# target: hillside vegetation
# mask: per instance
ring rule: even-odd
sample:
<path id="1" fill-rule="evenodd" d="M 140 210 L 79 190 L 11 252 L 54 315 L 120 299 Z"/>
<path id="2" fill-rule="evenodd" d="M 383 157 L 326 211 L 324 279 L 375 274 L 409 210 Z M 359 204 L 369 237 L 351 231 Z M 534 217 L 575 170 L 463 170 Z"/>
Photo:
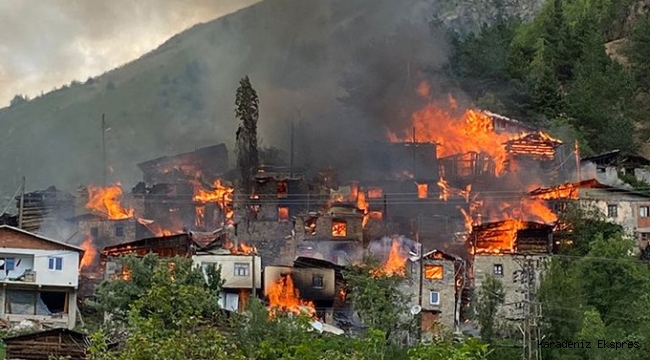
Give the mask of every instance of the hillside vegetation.
<path id="1" fill-rule="evenodd" d="M 21 176 L 26 176 L 28 191 L 53 185 L 70 191 L 80 184 L 102 181 L 101 114 L 105 114 L 110 130 L 106 132 L 107 164 L 114 170 L 109 181 L 121 181 L 128 187 L 139 179 L 138 162 L 225 141 L 231 150 L 236 128 L 234 113 L 234 95 L 239 79 L 248 73 L 261 98 L 261 115 L 260 128 L 263 144 L 288 144 L 289 120 L 309 118 L 338 103 L 337 98 L 342 95 L 338 84 L 341 72 L 354 50 L 369 42 L 371 38 L 392 32 L 398 23 L 415 19 L 425 24 L 427 1 L 409 0 L 397 3 L 389 0 L 367 0 L 351 2 L 342 0 L 308 2 L 293 0 L 268 0 L 211 22 L 198 25 L 172 38 L 156 50 L 131 63 L 87 81 L 77 82 L 28 102 L 16 102 L 13 106 L 0 110 L 0 162 L 4 165 L 0 186 L 1 196 L 11 196 L 19 185 Z"/>

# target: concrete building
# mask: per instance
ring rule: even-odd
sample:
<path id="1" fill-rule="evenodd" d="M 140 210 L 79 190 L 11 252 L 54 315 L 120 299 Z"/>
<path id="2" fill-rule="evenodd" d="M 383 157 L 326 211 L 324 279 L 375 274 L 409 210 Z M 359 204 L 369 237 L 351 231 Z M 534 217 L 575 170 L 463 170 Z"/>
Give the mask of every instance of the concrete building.
<path id="1" fill-rule="evenodd" d="M 411 297 L 411 306 L 420 305 L 422 318 L 421 327 L 424 341 L 431 340 L 434 335 L 442 331 L 455 331 L 460 318 L 461 292 L 466 281 L 465 268 L 465 262 L 459 257 L 437 250 L 432 250 L 422 255 L 421 261 L 417 256 L 407 262 L 407 278 L 403 291 Z"/>
<path id="2" fill-rule="evenodd" d="M 2 247 L 0 254 L 0 281 L 3 285 L 0 290 L 0 298 L 4 305 L 0 309 L 0 318 L 12 324 L 17 324 L 24 320 L 31 320 L 49 327 L 62 327 L 71 329 L 75 327 L 77 306 L 77 290 L 79 279 L 79 264 L 85 250 L 81 248 L 50 239 L 13 227 L 2 225 L 0 229 L 0 243 Z"/>
<path id="3" fill-rule="evenodd" d="M 261 258 L 255 254 L 245 255 L 232 254 L 225 250 L 223 250 L 218 253 L 196 254 L 191 257 L 196 266 L 200 266 L 205 272 L 210 264 L 221 269 L 221 277 L 225 282 L 223 286 L 223 291 L 220 297 L 220 306 L 226 310 L 239 312 L 244 310 L 247 302 L 251 294 L 257 294 L 257 291 L 262 288 L 262 271 Z"/>

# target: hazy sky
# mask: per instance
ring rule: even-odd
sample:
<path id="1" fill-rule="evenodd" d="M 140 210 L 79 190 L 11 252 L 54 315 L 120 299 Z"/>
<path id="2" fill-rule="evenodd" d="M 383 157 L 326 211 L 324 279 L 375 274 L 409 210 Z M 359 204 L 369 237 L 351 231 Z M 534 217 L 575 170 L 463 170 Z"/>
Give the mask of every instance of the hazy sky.
<path id="1" fill-rule="evenodd" d="M 249 5 L 260 0 L 40 0 L 2 0 L 0 4 L 0 107 L 6 107 L 15 94 L 23 94 L 32 97 L 69 83 L 73 80 L 85 81 L 89 76 L 95 76 L 136 58 L 153 49 L 175 34 L 197 23 L 207 21 Z"/>

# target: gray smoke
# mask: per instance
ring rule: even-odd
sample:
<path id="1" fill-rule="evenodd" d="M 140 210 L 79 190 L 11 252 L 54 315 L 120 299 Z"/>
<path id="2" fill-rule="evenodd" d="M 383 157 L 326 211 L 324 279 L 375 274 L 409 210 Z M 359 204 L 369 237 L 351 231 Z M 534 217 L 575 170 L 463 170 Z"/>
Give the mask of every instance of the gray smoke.
<path id="1" fill-rule="evenodd" d="M 0 104 L 7 104 L 15 94 L 25 94 L 32 97 L 75 80 L 84 80 L 137 58 L 158 46 L 175 34 L 199 22 L 204 22 L 249 5 L 259 0 L 193 0 L 189 1 L 153 0 L 138 1 L 126 0 L 96 0 L 78 1 L 52 0 L 41 2 L 36 6 L 32 1 L 17 0 L 0 2 L 0 83 L 4 84 L 0 90 Z"/>
<path id="2" fill-rule="evenodd" d="M 394 242 L 398 243 L 401 255 L 406 258 L 413 256 L 418 254 L 418 244 L 417 242 L 402 235 L 394 235 L 392 236 L 385 236 L 378 240 L 370 242 L 366 250 L 368 256 L 381 261 L 388 258 Z"/>

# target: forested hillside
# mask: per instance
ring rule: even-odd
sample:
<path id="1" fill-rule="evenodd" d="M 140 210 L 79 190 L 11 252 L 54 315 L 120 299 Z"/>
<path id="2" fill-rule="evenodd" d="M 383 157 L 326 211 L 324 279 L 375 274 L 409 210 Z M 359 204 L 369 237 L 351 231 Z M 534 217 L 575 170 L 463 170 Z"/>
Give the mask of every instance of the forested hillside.
<path id="1" fill-rule="evenodd" d="M 465 37 L 453 36 L 454 51 L 450 60 L 449 70 L 457 80 L 460 87 L 471 96 L 478 106 L 518 118 L 549 126 L 568 124 L 574 129 L 574 135 L 580 139 L 584 155 L 616 149 L 639 151 L 647 141 L 649 125 L 647 112 L 650 101 L 646 95 L 650 73 L 647 60 L 650 49 L 650 21 L 639 2 L 610 0 L 586 1 L 549 0 L 531 23 L 524 23 L 505 18 L 493 26 L 483 28 L 479 33 Z M 617 44 L 615 56 L 608 56 L 606 44 L 613 42 Z"/>

